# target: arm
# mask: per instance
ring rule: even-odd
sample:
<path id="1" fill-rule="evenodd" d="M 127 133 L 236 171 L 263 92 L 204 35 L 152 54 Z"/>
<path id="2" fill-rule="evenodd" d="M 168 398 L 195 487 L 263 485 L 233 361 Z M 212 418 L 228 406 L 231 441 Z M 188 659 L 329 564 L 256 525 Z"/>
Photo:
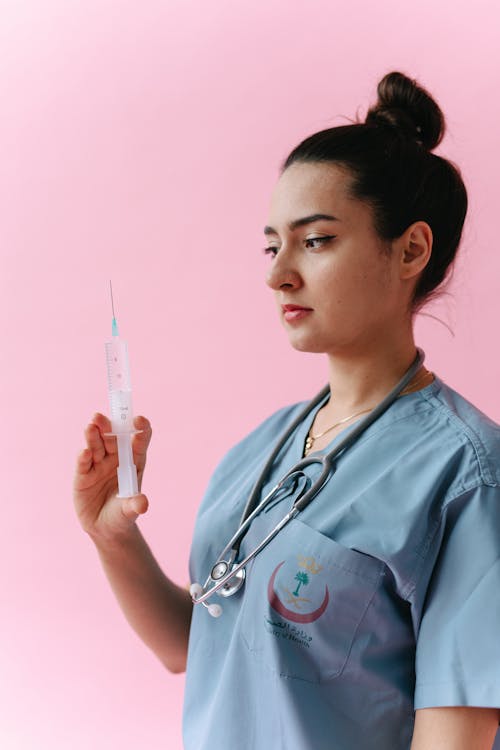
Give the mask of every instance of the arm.
<path id="1" fill-rule="evenodd" d="M 415 724 L 411 750 L 491 750 L 499 724 L 499 710 L 494 708 L 486 708 L 457 706 L 455 707 L 443 707 L 420 709 L 416 711 Z"/>
<path id="2" fill-rule="evenodd" d="M 112 544 L 102 544 L 99 540 L 95 542 L 103 568 L 126 619 L 141 639 L 155 654 L 170 672 L 185 672 L 189 631 L 192 609 L 192 601 L 188 591 L 176 585 L 165 576 L 136 525 L 131 530 L 130 536 Z"/>
<path id="3" fill-rule="evenodd" d="M 415 663 L 416 679 L 414 702 L 416 713 L 415 733 L 412 750 L 432 750 L 437 747 L 443 750 L 491 750 L 498 727 L 500 700 L 499 666 L 500 662 L 500 640 L 498 636 L 500 605 L 498 590 L 500 583 L 500 538 L 498 532 L 500 517 L 500 489 L 496 484 L 482 484 L 463 492 L 447 504 L 442 520 L 445 524 L 438 554 L 433 565 L 430 581 L 425 591 L 425 605 L 419 621 Z"/>
<path id="4" fill-rule="evenodd" d="M 74 483 L 74 504 L 81 526 L 90 536 L 96 547 L 105 572 L 125 616 L 138 635 L 170 671 L 179 672 L 185 669 L 192 605 L 189 593 L 169 580 L 163 573 L 136 525 L 137 516 L 147 511 L 148 503 L 146 496 L 141 494 L 130 498 L 117 498 L 117 485 L 116 468 L 118 463 L 116 438 L 104 436 L 111 428 L 109 421 L 103 414 L 97 414 L 85 432 L 87 446 L 78 457 Z M 143 431 L 134 436 L 132 445 L 140 488 L 145 467 L 147 450 L 151 437 L 151 426 L 146 418 L 136 417 L 135 427 Z"/>

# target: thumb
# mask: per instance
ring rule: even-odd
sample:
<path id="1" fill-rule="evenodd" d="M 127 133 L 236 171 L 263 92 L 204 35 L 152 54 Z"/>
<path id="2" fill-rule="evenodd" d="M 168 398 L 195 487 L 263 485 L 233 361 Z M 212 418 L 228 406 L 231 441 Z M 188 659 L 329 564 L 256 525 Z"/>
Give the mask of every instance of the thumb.
<path id="1" fill-rule="evenodd" d="M 125 517 L 131 520 L 135 521 L 138 516 L 145 513 L 147 511 L 149 504 L 147 497 L 143 494 L 140 494 L 122 499 L 122 512 Z"/>

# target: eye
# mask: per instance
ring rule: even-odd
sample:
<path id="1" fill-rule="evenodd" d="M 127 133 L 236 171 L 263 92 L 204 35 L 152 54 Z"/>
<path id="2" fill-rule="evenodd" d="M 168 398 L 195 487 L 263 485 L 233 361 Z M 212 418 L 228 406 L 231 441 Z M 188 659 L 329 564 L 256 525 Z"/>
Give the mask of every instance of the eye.
<path id="1" fill-rule="evenodd" d="M 279 249 L 279 247 L 273 246 L 269 246 L 264 248 L 263 249 L 264 254 L 269 255 L 270 255 L 274 258 L 276 255 Z"/>
<path id="2" fill-rule="evenodd" d="M 305 239 L 304 243 L 307 249 L 316 249 L 331 240 L 336 238 L 333 236 L 322 236 L 320 237 L 312 237 Z M 318 243 L 320 244 L 315 246 L 308 243 Z"/>
<path id="3" fill-rule="evenodd" d="M 317 249 L 328 242 L 336 238 L 336 236 L 329 236 L 311 237 L 304 240 L 304 244 L 307 249 Z M 270 255 L 274 258 L 280 249 L 278 246 L 268 246 L 262 249 L 265 255 Z M 320 243 L 316 245 L 310 243 Z"/>

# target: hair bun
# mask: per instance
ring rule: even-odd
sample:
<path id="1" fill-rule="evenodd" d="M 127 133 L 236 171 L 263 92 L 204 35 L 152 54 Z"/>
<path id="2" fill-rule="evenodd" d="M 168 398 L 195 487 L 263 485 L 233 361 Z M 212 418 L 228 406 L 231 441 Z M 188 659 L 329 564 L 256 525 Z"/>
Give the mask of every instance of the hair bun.
<path id="1" fill-rule="evenodd" d="M 445 122 L 443 113 L 429 93 L 414 80 L 399 72 L 394 71 L 384 76 L 377 86 L 378 99 L 377 103 L 369 109 L 365 120 L 366 124 L 379 126 L 384 125 L 396 129 L 408 138 L 419 143 L 426 149 L 430 151 L 440 143 L 445 133 Z"/>

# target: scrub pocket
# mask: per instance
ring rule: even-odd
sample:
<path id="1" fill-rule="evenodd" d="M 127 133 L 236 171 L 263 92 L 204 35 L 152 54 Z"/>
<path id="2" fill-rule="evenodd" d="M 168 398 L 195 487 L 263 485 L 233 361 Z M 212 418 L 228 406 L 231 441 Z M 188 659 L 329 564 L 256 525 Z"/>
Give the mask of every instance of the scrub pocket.
<path id="1" fill-rule="evenodd" d="M 332 679 L 340 675 L 346 664 L 359 626 L 382 580 L 385 567 L 384 562 L 345 547 L 298 520 L 292 520 L 253 561 L 247 571 L 244 598 L 240 615 L 240 632 L 247 648 L 262 665 L 283 677 L 317 683 Z M 262 538 L 269 529 L 264 517 L 260 516 L 252 523 L 252 538 L 249 543 Z"/>

